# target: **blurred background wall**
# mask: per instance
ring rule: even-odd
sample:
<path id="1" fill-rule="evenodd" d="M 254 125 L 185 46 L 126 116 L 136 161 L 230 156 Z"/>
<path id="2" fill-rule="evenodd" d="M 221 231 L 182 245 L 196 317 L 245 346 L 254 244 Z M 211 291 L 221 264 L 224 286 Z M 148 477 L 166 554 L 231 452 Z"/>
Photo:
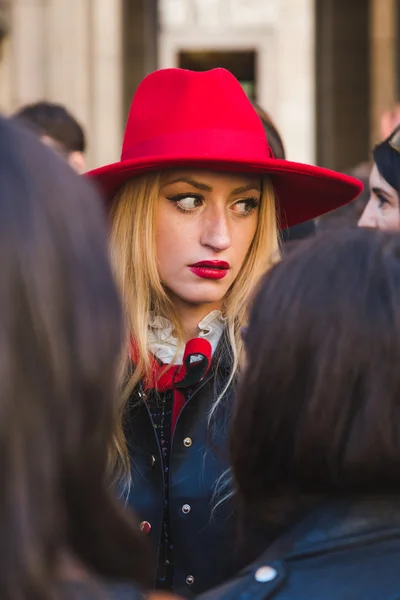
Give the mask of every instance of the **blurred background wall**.
<path id="1" fill-rule="evenodd" d="M 272 115 L 282 133 L 289 158 L 315 163 L 341 170 L 367 160 L 371 144 L 378 139 L 380 116 L 400 99 L 400 0 L 0 0 L 0 110 L 8 114 L 25 103 L 45 99 L 65 104 L 85 126 L 89 142 L 88 162 L 91 167 L 118 159 L 124 125 L 131 98 L 141 78 L 156 68 L 178 66 L 200 70 L 217 66 L 229 68 L 240 80 L 247 93 Z"/>

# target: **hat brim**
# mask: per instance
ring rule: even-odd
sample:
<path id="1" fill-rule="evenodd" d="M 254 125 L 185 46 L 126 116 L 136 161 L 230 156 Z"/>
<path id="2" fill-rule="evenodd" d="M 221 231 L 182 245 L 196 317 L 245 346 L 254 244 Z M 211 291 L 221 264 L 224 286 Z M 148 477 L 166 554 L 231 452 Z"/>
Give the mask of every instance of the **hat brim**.
<path id="1" fill-rule="evenodd" d="M 118 189 L 131 178 L 149 172 L 173 168 L 191 168 L 240 173 L 256 173 L 270 175 L 277 198 L 279 217 L 279 226 L 283 229 L 310 220 L 348 204 L 360 194 L 363 188 L 362 182 L 352 177 L 323 168 L 285 160 L 272 159 L 261 162 L 236 162 L 198 158 L 183 159 L 179 158 L 152 157 L 142 161 L 136 159 L 123 161 L 111 164 L 89 171 L 86 175 L 97 184 L 107 203 L 111 203 Z"/>

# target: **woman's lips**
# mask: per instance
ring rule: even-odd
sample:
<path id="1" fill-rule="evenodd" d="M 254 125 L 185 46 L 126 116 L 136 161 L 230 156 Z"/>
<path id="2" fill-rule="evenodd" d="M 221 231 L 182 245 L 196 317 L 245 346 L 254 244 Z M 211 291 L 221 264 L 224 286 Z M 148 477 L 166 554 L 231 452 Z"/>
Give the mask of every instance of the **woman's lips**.
<path id="1" fill-rule="evenodd" d="M 189 266 L 190 270 L 197 276 L 201 278 L 208 279 L 212 279 L 216 280 L 223 279 L 227 274 L 230 267 L 229 263 L 225 261 L 202 261 L 195 264 Z"/>

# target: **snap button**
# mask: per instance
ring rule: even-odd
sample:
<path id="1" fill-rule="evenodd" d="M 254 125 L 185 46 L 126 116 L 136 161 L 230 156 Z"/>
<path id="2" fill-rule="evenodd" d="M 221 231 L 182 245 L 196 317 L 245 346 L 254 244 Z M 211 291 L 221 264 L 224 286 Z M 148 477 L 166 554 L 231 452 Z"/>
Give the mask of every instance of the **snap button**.
<path id="1" fill-rule="evenodd" d="M 187 504 L 184 504 L 182 507 L 182 511 L 184 514 L 188 514 L 191 510 L 191 506 Z"/>
<path id="2" fill-rule="evenodd" d="M 259 568 L 258 568 L 254 576 L 256 581 L 262 583 L 270 582 L 271 581 L 276 578 L 277 574 L 278 574 L 276 570 L 272 567 L 268 566 L 263 566 Z"/>
<path id="3" fill-rule="evenodd" d="M 186 578 L 186 581 L 187 585 L 192 585 L 194 582 L 194 577 L 192 575 L 188 575 Z"/>
<path id="4" fill-rule="evenodd" d="M 186 437 L 183 442 L 185 447 L 189 448 L 192 444 L 192 439 L 190 437 Z"/>
<path id="5" fill-rule="evenodd" d="M 144 521 L 140 523 L 140 529 L 143 533 L 147 535 L 151 530 L 151 525 L 149 522 L 145 521 Z"/>
<path id="6" fill-rule="evenodd" d="M 151 455 L 150 458 L 150 464 L 152 468 L 156 465 L 155 464 L 156 460 L 154 455 Z"/>

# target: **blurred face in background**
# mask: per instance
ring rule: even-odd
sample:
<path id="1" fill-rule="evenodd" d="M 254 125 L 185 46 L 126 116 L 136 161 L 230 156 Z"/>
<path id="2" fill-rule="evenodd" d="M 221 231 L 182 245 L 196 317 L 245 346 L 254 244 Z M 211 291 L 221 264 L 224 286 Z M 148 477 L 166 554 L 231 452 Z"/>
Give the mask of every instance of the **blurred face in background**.
<path id="1" fill-rule="evenodd" d="M 85 157 L 83 153 L 78 151 L 68 152 L 60 143 L 49 136 L 44 135 L 40 138 L 43 143 L 51 148 L 58 154 L 64 158 L 73 170 L 77 172 L 79 175 L 83 175 L 86 170 L 86 164 Z"/>
<path id="2" fill-rule="evenodd" d="M 399 194 L 383 177 L 379 171 L 375 162 L 370 177 L 370 197 L 358 224 L 361 227 L 370 227 L 385 230 L 400 230 L 400 209 Z"/>

